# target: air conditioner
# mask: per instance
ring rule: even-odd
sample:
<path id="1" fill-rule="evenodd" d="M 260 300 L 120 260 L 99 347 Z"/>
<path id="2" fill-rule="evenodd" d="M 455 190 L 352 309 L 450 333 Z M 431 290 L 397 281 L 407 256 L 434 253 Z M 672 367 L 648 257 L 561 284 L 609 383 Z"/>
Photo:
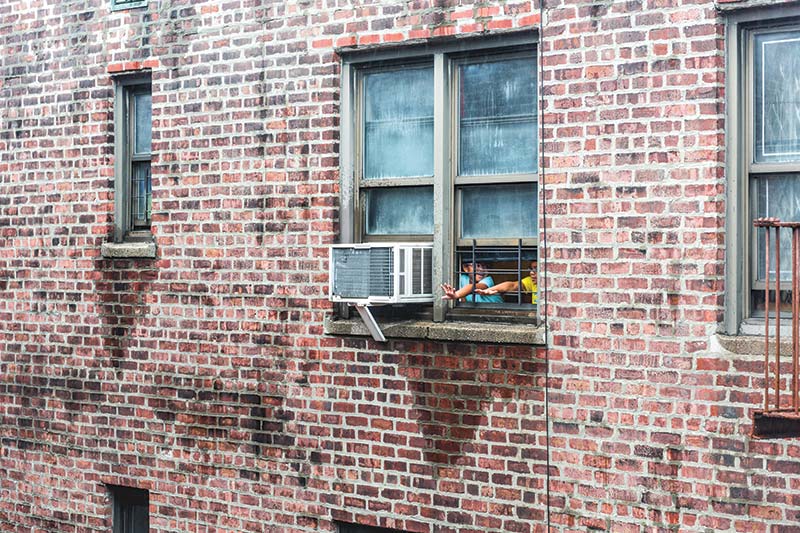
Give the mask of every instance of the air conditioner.
<path id="1" fill-rule="evenodd" d="M 335 302 L 345 302 L 363 306 L 368 305 L 406 303 L 421 303 L 433 301 L 432 267 L 432 243 L 371 243 L 367 244 L 352 244 L 332 245 L 330 251 L 330 299 Z"/>

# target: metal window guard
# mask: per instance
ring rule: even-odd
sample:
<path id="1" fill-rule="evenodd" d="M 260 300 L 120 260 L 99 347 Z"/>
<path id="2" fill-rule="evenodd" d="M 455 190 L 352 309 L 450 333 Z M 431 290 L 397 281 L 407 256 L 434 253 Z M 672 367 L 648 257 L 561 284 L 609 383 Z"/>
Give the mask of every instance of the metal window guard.
<path id="1" fill-rule="evenodd" d="M 798 394 L 798 369 L 800 357 L 800 287 L 798 281 L 800 266 L 800 222 L 782 222 L 776 218 L 760 218 L 753 221 L 754 228 L 764 228 L 766 233 L 765 245 L 766 281 L 764 292 L 765 302 L 765 323 L 764 408 L 763 415 L 780 415 L 794 418 L 800 416 L 800 398 Z M 780 329 L 781 282 L 780 269 L 781 260 L 780 239 L 780 231 L 783 227 L 792 231 L 791 257 L 792 261 L 792 273 L 790 289 L 792 293 L 791 318 L 792 349 L 791 380 L 791 405 L 782 405 L 781 400 Z M 775 300 L 774 310 L 775 322 L 774 379 L 770 379 L 770 247 L 773 228 L 775 244 L 775 280 L 774 284 Z M 770 403 L 770 383 L 774 384 L 774 404 Z"/>
<path id="2" fill-rule="evenodd" d="M 515 252 L 517 265 L 516 269 L 487 269 L 488 275 L 497 274 L 515 273 L 517 280 L 522 280 L 524 270 L 522 257 L 527 252 L 533 251 L 537 248 L 534 246 L 524 246 L 522 238 L 518 240 L 516 246 L 477 246 L 477 239 L 473 239 L 468 251 L 461 250 L 457 255 L 457 267 L 455 271 L 456 281 L 461 274 L 467 274 L 473 289 L 467 297 L 475 295 L 476 273 L 474 269 L 470 272 L 464 272 L 459 268 L 463 258 L 468 257 L 473 265 L 479 262 L 478 257 L 478 253 L 505 252 Z M 517 304 L 522 304 L 523 292 L 521 282 L 515 291 L 516 301 Z"/>

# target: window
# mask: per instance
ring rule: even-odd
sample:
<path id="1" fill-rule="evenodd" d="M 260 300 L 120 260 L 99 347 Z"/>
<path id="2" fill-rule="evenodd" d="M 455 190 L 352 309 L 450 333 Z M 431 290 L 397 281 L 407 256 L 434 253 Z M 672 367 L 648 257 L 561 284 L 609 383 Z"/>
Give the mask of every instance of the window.
<path id="1" fill-rule="evenodd" d="M 113 525 L 113 533 L 149 533 L 149 494 L 147 490 L 118 486 L 109 486 L 112 495 L 113 507 L 113 513 L 112 517 Z"/>
<path id="2" fill-rule="evenodd" d="M 111 0 L 111 5 L 112 11 L 128 9 L 146 7 L 148 0 Z"/>
<path id="3" fill-rule="evenodd" d="M 398 530 L 372 526 L 361 525 L 357 524 L 343 523 L 337 523 L 339 533 L 404 533 Z"/>
<path id="4" fill-rule="evenodd" d="M 535 40 L 529 35 L 406 50 L 345 57 L 343 113 L 353 117 L 343 128 L 343 180 L 352 175 L 352 191 L 343 181 L 342 241 L 434 241 L 434 280 L 463 290 L 450 302 L 435 302 L 434 317 L 440 321 L 447 312 L 507 315 L 516 312 L 528 317 L 534 310 L 536 281 L 529 272 L 535 269 L 538 240 L 538 137 L 537 62 Z M 474 286 L 498 292 L 492 295 L 479 295 L 468 290 Z"/>
<path id="5" fill-rule="evenodd" d="M 747 36 L 752 58 L 748 75 L 749 125 L 747 139 L 751 154 L 748 158 L 751 205 L 751 218 L 772 217 L 787 221 L 800 221 L 800 93 L 800 25 L 753 30 Z M 765 231 L 761 230 L 751 239 L 755 246 L 751 255 L 751 308 L 753 316 L 763 316 L 765 307 L 764 290 L 766 271 Z M 781 229 L 781 279 L 791 280 L 791 231 Z M 781 296 L 782 307 L 789 311 L 791 304 L 790 290 Z M 775 259 L 773 255 L 771 262 L 771 278 L 775 280 Z"/>
<path id="6" fill-rule="evenodd" d="M 152 102 L 150 81 L 141 78 L 122 78 L 117 81 L 117 92 L 115 129 L 116 139 L 115 143 L 116 173 L 115 192 L 115 242 L 152 239 L 150 230 L 152 199 L 151 160 Z"/>
<path id="7" fill-rule="evenodd" d="M 726 302 L 724 330 L 729 333 L 762 334 L 766 304 L 764 294 L 766 271 L 765 230 L 753 228 L 753 219 L 761 217 L 777 217 L 784 221 L 800 221 L 800 102 L 797 98 L 797 85 L 800 81 L 800 8 L 778 7 L 774 9 L 740 10 L 728 14 L 728 60 L 727 110 L 727 180 L 728 184 Z M 784 228 L 781 232 L 781 277 L 786 290 L 791 276 L 791 231 Z M 780 294 L 782 311 L 791 307 L 791 293 L 787 290 Z M 775 258 L 771 252 L 769 278 L 775 279 Z M 775 304 L 773 291 L 769 308 L 773 315 Z"/>

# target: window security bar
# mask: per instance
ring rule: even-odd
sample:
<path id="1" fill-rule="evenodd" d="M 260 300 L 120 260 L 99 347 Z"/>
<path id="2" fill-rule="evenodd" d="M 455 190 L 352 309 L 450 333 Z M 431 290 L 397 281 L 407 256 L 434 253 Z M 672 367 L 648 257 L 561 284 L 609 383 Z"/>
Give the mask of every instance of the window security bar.
<path id="1" fill-rule="evenodd" d="M 515 289 L 504 293 L 506 304 L 528 305 L 531 297 L 520 281 L 526 276 L 529 270 L 528 266 L 531 261 L 537 262 L 536 251 L 536 246 L 524 245 L 522 239 L 518 240 L 516 246 L 500 245 L 478 245 L 477 240 L 473 239 L 469 247 L 462 247 L 457 250 L 456 268 L 454 272 L 456 280 L 465 276 L 473 288 L 472 292 L 466 296 L 467 306 L 470 306 L 470 298 L 476 294 L 475 287 L 478 282 L 476 275 L 480 273 L 484 276 L 499 276 L 494 281 L 497 286 L 498 279 L 518 281 Z M 473 265 L 469 270 L 462 269 L 462 265 Z M 477 272 L 477 265 L 482 266 L 482 272 Z M 524 302 L 527 297 L 528 303 Z"/>
<path id="2" fill-rule="evenodd" d="M 760 218 L 753 221 L 754 228 L 764 228 L 766 232 L 765 239 L 766 282 L 764 291 L 765 305 L 765 321 L 764 414 L 778 413 L 800 418 L 800 399 L 798 383 L 800 374 L 800 278 L 800 222 L 782 222 L 776 218 Z M 781 287 L 781 274 L 780 270 L 781 260 L 780 233 L 782 229 L 791 229 L 791 264 L 792 271 L 790 288 L 792 297 L 791 312 L 792 355 L 791 372 L 791 405 L 781 403 L 781 372 L 780 357 L 781 329 L 780 325 Z M 774 286 L 775 347 L 774 360 L 774 378 L 770 380 L 770 307 L 772 303 L 770 299 L 770 261 L 771 235 L 774 236 L 775 281 Z M 770 386 L 772 382 L 774 390 L 774 403 L 770 403 Z"/>

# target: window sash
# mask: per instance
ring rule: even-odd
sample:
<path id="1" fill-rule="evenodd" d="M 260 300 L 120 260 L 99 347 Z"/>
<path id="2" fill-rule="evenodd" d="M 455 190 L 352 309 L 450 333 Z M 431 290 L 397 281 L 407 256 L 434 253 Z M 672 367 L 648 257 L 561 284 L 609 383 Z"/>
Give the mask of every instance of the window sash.
<path id="1" fill-rule="evenodd" d="M 743 74 L 741 82 L 744 94 L 744 118 L 745 134 L 743 138 L 745 146 L 746 193 L 747 221 L 745 249 L 745 257 L 749 259 L 745 262 L 745 298 L 744 309 L 746 317 L 764 317 L 763 310 L 755 310 L 756 293 L 764 291 L 765 281 L 761 267 L 764 257 L 763 228 L 754 228 L 752 224 L 753 219 L 764 214 L 773 213 L 759 213 L 759 192 L 765 179 L 779 175 L 789 176 L 794 174 L 800 188 L 800 161 L 756 161 L 756 115 L 758 111 L 756 104 L 756 40 L 757 36 L 781 33 L 800 29 L 800 25 L 796 23 L 775 25 L 771 27 L 749 30 L 744 33 Z M 783 289 L 788 288 L 786 276 L 791 276 L 791 268 L 788 260 L 791 248 L 785 245 L 790 230 L 783 229 L 781 253 L 783 259 L 781 269 Z M 774 257 L 771 261 L 770 285 L 774 285 L 775 278 Z M 796 217 L 800 219 L 800 211 Z"/>
<path id="2" fill-rule="evenodd" d="M 433 62 L 427 59 L 423 61 L 412 61 L 389 65 L 373 66 L 359 69 L 356 73 L 356 79 L 357 93 L 355 110 L 355 115 L 357 123 L 355 141 L 357 149 L 355 161 L 356 181 L 360 187 L 374 185 L 374 182 L 380 181 L 385 183 L 392 182 L 403 186 L 412 180 L 427 179 L 433 181 L 433 173 L 429 175 L 388 177 L 382 178 L 367 178 L 365 174 L 366 158 L 366 78 L 371 74 L 402 72 L 407 70 L 428 68 L 433 69 Z M 435 121 L 435 116 L 431 119 Z"/>
<path id="3" fill-rule="evenodd" d="M 506 51 L 478 52 L 462 56 L 453 60 L 451 69 L 453 81 L 451 85 L 451 96 L 452 136 L 453 172 L 454 180 L 477 182 L 490 180 L 496 182 L 501 182 L 526 179 L 532 181 L 537 181 L 539 164 L 537 151 L 539 130 L 538 101 L 538 74 L 536 69 L 537 61 L 537 50 L 531 49 L 510 52 Z M 531 97 L 533 103 L 534 141 L 531 147 L 534 158 L 534 168 L 526 172 L 503 173 L 493 174 L 461 174 L 461 168 L 462 134 L 459 107 L 462 97 L 461 67 L 464 66 L 506 61 L 519 59 L 528 60 L 532 62 L 534 75 L 534 92 Z M 496 116 L 499 120 L 503 116 Z"/>
<path id="4" fill-rule="evenodd" d="M 150 166 L 152 155 L 152 141 L 146 152 L 142 151 L 138 153 L 135 151 L 136 133 L 136 98 L 144 94 L 152 95 L 150 77 L 147 73 L 138 75 L 124 76 L 115 79 L 115 144 L 114 148 L 115 160 L 115 223 L 114 241 L 118 243 L 129 241 L 138 241 L 151 239 L 150 225 L 151 197 L 152 184 Z M 137 214 L 138 195 L 134 185 L 137 177 L 144 179 L 146 192 L 144 208 Z M 149 133 L 152 138 L 152 110 L 150 116 L 141 123 L 150 129 Z"/>
<path id="5" fill-rule="evenodd" d="M 480 52 L 463 55 L 453 60 L 451 69 L 453 81 L 451 85 L 450 101 L 451 115 L 451 150 L 453 163 L 451 173 L 454 201 L 453 210 L 454 244 L 458 247 L 470 246 L 473 242 L 480 246 L 514 246 L 521 240 L 525 246 L 538 246 L 538 231 L 536 237 L 500 237 L 462 238 L 462 187 L 472 185 L 498 185 L 526 183 L 538 184 L 538 152 L 539 119 L 538 112 L 538 91 L 531 95 L 534 105 L 534 135 L 535 143 L 530 147 L 534 152 L 534 160 L 536 168 L 529 172 L 476 175 L 460 175 L 461 145 L 461 117 L 459 111 L 459 104 L 461 100 L 461 66 L 496 61 L 526 59 L 531 61 L 535 72 L 538 50 L 530 48 L 516 51 L 504 51 Z M 531 209 L 538 224 L 538 186 L 537 189 L 537 201 Z M 534 84 L 538 90 L 538 78 Z"/>
<path id="6" fill-rule="evenodd" d="M 111 7 L 112 11 L 130 9 L 134 8 L 147 7 L 148 0 L 111 0 Z"/>

